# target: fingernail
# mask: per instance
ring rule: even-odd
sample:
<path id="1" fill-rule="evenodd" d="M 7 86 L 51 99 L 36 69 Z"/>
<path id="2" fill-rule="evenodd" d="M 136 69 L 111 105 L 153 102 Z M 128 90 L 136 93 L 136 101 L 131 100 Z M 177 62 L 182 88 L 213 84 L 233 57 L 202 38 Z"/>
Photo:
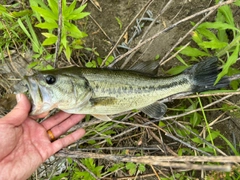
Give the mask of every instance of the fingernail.
<path id="1" fill-rule="evenodd" d="M 17 94 L 16 97 L 18 104 L 20 102 L 21 98 L 21 94 Z"/>

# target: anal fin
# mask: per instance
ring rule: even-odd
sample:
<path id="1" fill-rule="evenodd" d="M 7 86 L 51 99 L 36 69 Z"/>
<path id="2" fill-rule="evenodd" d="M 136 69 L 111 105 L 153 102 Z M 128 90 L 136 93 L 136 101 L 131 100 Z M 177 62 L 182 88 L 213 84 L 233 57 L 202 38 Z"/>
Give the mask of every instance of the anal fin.
<path id="1" fill-rule="evenodd" d="M 109 121 L 113 120 L 106 115 L 93 114 L 91 115 L 98 119 L 105 121 Z"/>
<path id="2" fill-rule="evenodd" d="M 159 118 L 164 117 L 162 116 L 166 113 L 167 109 L 167 106 L 164 104 L 160 102 L 156 102 L 152 104 L 141 109 L 140 110 L 149 116 L 149 117 L 158 119 Z"/>

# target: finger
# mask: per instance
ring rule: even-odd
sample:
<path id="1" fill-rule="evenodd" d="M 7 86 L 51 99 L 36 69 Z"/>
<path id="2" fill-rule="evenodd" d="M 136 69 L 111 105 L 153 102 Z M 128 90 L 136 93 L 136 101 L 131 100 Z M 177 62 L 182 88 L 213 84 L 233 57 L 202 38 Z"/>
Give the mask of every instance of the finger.
<path id="1" fill-rule="evenodd" d="M 59 124 L 63 121 L 67 119 L 67 118 L 71 116 L 71 114 L 61 111 L 52 116 L 48 118 L 44 121 L 41 123 L 43 127 L 47 130 L 48 130 Z"/>
<path id="2" fill-rule="evenodd" d="M 44 113 L 37 115 L 32 115 L 30 116 L 31 118 L 36 120 L 37 119 L 46 117 L 49 113 L 50 112 L 44 112 Z"/>
<path id="3" fill-rule="evenodd" d="M 77 130 L 63 138 L 61 138 L 55 141 L 51 144 L 51 148 L 53 152 L 51 153 L 55 153 L 61 149 L 75 142 L 80 139 L 80 138 L 84 136 L 85 132 L 85 130 L 83 129 L 79 129 Z"/>
<path id="4" fill-rule="evenodd" d="M 81 121 L 84 117 L 84 115 L 71 115 L 69 118 L 60 124 L 52 128 L 51 130 L 55 138 L 57 138 L 67 131 L 69 129 Z"/>
<path id="5" fill-rule="evenodd" d="M 20 125 L 23 121 L 27 119 L 31 106 L 30 102 L 24 94 L 17 94 L 16 96 L 17 100 L 17 104 L 14 108 L 14 109 L 1 119 L 0 123 L 8 123 L 13 125 L 16 126 Z"/>

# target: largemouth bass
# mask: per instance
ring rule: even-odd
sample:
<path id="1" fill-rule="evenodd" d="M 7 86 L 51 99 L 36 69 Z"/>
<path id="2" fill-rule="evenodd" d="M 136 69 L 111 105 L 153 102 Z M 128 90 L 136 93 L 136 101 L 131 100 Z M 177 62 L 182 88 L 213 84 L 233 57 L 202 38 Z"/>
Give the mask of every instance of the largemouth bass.
<path id="1" fill-rule="evenodd" d="M 31 115 L 37 115 L 49 111 L 56 108 L 69 113 L 78 114 L 90 114 L 100 119 L 109 120 L 108 115 L 116 114 L 135 109 L 141 110 L 149 116 L 153 118 L 159 118 L 165 114 L 166 106 L 158 101 L 167 97 L 181 93 L 192 93 L 199 92 L 221 88 L 227 86 L 229 83 L 229 78 L 225 77 L 220 80 L 217 85 L 213 85 L 219 72 L 217 65 L 218 60 L 215 56 L 197 64 L 187 69 L 182 73 L 178 75 L 169 77 L 164 77 L 154 76 L 131 70 L 122 70 L 95 68 L 86 68 L 72 67 L 38 72 L 31 76 L 26 76 L 24 80 L 21 82 L 21 86 L 26 86 L 32 99 L 32 108 Z M 17 89 L 21 91 L 18 84 Z"/>

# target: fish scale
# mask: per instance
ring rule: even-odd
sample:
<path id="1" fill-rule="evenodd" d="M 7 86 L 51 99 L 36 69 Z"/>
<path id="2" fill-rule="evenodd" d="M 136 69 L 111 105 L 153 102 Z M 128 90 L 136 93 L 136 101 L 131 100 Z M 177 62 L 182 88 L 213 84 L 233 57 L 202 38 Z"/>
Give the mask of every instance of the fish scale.
<path id="1" fill-rule="evenodd" d="M 225 77 L 220 80 L 217 85 L 214 85 L 216 79 L 219 72 L 217 64 L 218 60 L 215 56 L 206 60 L 196 64 L 186 70 L 179 75 L 167 77 L 159 77 L 140 72 L 135 66 L 134 70 L 122 70 L 94 68 L 86 68 L 72 67 L 38 72 L 31 76 L 26 76 L 24 80 L 18 84 L 21 86 L 26 85 L 31 97 L 33 106 L 31 113 L 35 115 L 50 111 L 53 107 L 69 113 L 78 114 L 90 114 L 100 119 L 109 120 L 108 115 L 117 114 L 135 109 L 139 109 L 152 118 L 159 118 L 163 116 L 167 109 L 165 105 L 159 102 L 159 100 L 178 94 L 199 92 L 226 87 L 230 81 L 229 77 Z M 137 67 L 152 67 L 144 64 Z M 17 87 L 16 89 L 22 90 L 27 88 Z"/>

